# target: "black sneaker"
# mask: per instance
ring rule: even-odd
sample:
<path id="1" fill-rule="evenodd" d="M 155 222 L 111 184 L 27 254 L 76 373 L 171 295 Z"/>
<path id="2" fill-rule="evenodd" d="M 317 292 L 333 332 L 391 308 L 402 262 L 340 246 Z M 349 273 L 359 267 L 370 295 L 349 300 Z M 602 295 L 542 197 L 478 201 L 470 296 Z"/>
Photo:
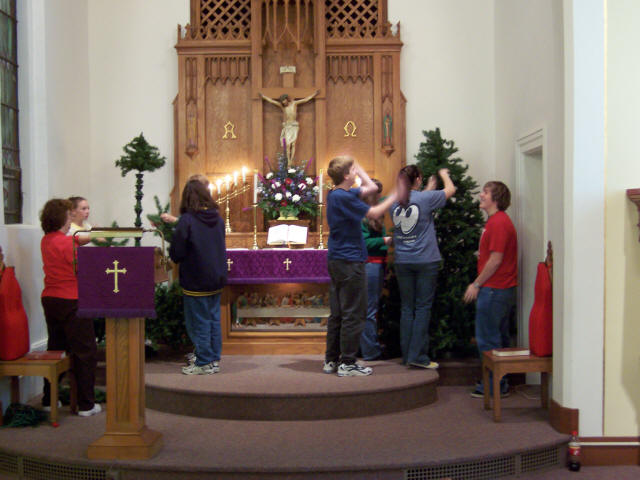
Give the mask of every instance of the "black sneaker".
<path id="1" fill-rule="evenodd" d="M 484 398 L 484 392 L 482 387 L 477 387 L 476 385 L 476 387 L 470 394 L 471 397 L 476 398 Z M 510 396 L 510 391 L 508 385 L 506 388 L 502 388 L 501 391 L 500 397 L 502 398 L 506 398 Z"/>

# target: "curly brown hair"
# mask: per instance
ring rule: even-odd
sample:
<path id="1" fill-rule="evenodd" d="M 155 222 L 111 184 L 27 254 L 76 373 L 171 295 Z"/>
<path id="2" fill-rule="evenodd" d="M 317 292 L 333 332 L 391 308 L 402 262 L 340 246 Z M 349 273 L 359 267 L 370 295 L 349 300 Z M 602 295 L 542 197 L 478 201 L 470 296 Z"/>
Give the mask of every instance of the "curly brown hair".
<path id="1" fill-rule="evenodd" d="M 504 211 L 510 206 L 511 202 L 511 196 L 509 188 L 501 181 L 489 181 L 484 185 L 483 189 L 490 191 L 492 200 L 496 203 L 497 207 L 500 211 Z"/>
<path id="2" fill-rule="evenodd" d="M 45 234 L 57 231 L 61 229 L 66 224 L 69 214 L 73 208 L 72 202 L 66 199 L 56 199 L 58 198 L 47 201 L 42 210 L 40 216 L 41 227 Z"/>

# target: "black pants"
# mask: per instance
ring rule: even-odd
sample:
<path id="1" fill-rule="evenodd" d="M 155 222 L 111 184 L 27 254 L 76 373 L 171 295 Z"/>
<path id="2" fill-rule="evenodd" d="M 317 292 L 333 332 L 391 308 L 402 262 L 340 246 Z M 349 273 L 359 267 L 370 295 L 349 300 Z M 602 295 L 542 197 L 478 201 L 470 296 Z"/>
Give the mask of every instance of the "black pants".
<path id="1" fill-rule="evenodd" d="M 41 297 L 47 326 L 48 336 L 47 350 L 65 350 L 71 354 L 72 366 L 76 378 L 78 393 L 78 410 L 89 410 L 93 408 L 95 399 L 94 393 L 95 375 L 97 360 L 97 349 L 92 319 L 81 319 L 76 316 L 77 310 L 77 300 L 72 300 L 53 297 Z M 45 378 L 42 403 L 44 406 L 50 405 L 50 383 Z"/>
<path id="2" fill-rule="evenodd" d="M 367 294 L 365 266 L 364 262 L 352 262 L 341 260 L 328 260 L 328 270 L 331 278 L 330 293 L 330 313 L 327 328 L 325 360 L 350 364 L 355 363 L 361 334 L 364 327 L 367 307 Z"/>

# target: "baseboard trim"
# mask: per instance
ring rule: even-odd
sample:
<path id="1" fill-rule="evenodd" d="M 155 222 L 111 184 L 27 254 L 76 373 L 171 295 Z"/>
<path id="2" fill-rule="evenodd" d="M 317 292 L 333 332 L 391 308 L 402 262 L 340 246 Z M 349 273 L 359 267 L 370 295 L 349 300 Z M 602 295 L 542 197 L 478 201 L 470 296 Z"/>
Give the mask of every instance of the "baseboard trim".
<path id="1" fill-rule="evenodd" d="M 550 399 L 549 412 L 549 421 L 552 427 L 557 431 L 561 433 L 568 434 L 579 429 L 579 410 L 564 407 L 552 399 Z"/>
<path id="2" fill-rule="evenodd" d="M 588 437 L 581 438 L 582 452 L 582 461 L 583 465 L 594 466 L 626 465 L 640 465 L 640 437 Z"/>

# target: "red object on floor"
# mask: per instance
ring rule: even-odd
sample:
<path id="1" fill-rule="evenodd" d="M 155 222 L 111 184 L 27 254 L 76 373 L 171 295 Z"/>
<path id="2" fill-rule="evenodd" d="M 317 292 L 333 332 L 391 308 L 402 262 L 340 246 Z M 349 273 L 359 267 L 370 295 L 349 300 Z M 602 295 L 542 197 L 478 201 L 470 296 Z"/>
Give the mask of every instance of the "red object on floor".
<path id="1" fill-rule="evenodd" d="M 14 271 L 14 267 L 6 267 L 0 279 L 0 360 L 7 361 L 14 360 L 21 357 L 29 351 L 29 336 L 27 316 L 22 303 L 21 290 Z"/>
<path id="2" fill-rule="evenodd" d="M 529 347 L 532 354 L 538 356 L 548 356 L 552 355 L 552 336 L 553 330 L 552 319 L 552 287 L 550 273 L 548 267 L 544 262 L 539 262 L 535 284 L 535 289 L 534 303 L 531 310 L 529 320 Z"/>

